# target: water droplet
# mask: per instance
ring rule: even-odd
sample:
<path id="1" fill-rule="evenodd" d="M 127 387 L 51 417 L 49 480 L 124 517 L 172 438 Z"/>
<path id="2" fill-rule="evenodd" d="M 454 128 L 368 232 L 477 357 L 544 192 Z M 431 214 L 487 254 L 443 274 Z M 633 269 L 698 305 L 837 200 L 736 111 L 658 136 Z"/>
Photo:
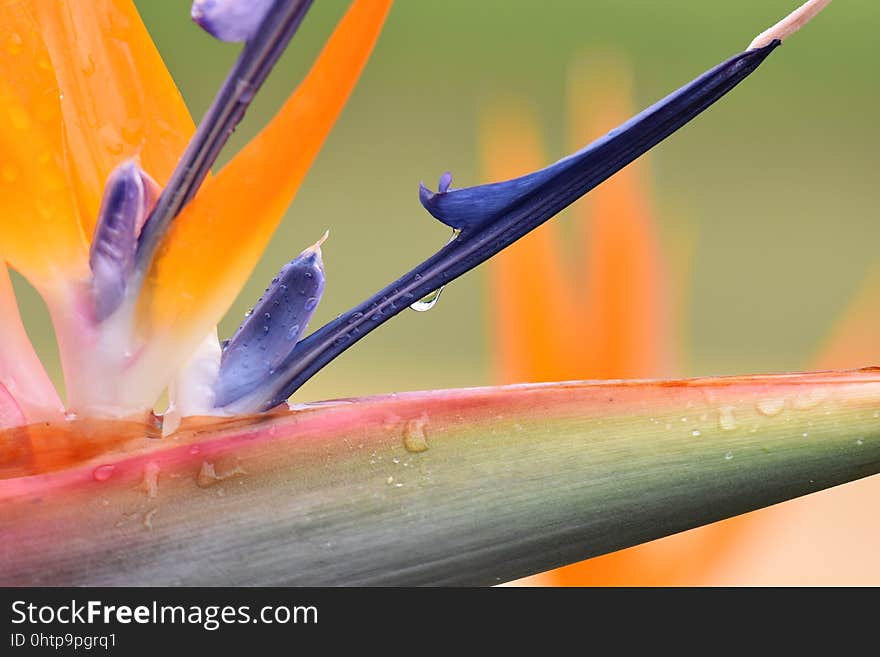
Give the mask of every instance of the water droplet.
<path id="1" fill-rule="evenodd" d="M 318 298 L 313 296 L 308 298 L 305 303 L 304 307 L 305 311 L 309 312 L 315 309 L 318 304 Z"/>
<path id="2" fill-rule="evenodd" d="M 411 309 L 418 312 L 425 312 L 430 310 L 436 305 L 445 286 L 441 286 L 434 291 L 430 292 L 414 303 L 410 305 Z M 461 232 L 459 229 L 453 229 L 451 237 L 447 242 L 447 245 L 457 239 Z M 414 280 L 421 280 L 422 276 L 419 274 L 414 274 Z"/>
<path id="3" fill-rule="evenodd" d="M 737 426 L 737 422 L 734 413 L 734 407 L 730 406 L 723 406 L 719 408 L 719 424 L 722 430 L 734 430 Z"/>
<path id="4" fill-rule="evenodd" d="M 6 183 L 13 183 L 17 180 L 18 176 L 18 171 L 16 167 L 9 163 L 7 163 L 2 166 L 2 170 L 0 170 L 0 174 Z"/>
<path id="5" fill-rule="evenodd" d="M 221 481 L 240 475 L 246 474 L 246 472 L 239 464 L 227 471 L 222 473 L 218 473 L 214 463 L 204 461 L 197 476 L 196 481 L 197 485 L 202 488 L 207 488 Z"/>
<path id="6" fill-rule="evenodd" d="M 271 318 L 271 313 L 267 312 L 264 313 L 264 317 L 266 320 L 270 320 Z"/>
<path id="7" fill-rule="evenodd" d="M 797 410 L 805 410 L 810 409 L 818 405 L 828 398 L 828 391 L 819 389 L 820 390 L 811 390 L 796 396 L 792 402 L 792 406 Z"/>
<path id="8" fill-rule="evenodd" d="M 12 56 L 19 55 L 22 51 L 23 39 L 17 32 L 13 32 L 9 37 L 6 44 L 7 50 Z"/>
<path id="9" fill-rule="evenodd" d="M 196 455 L 200 453 L 200 447 L 197 445 L 192 445 L 189 449 L 189 454 L 192 455 Z"/>
<path id="10" fill-rule="evenodd" d="M 160 468 L 157 462 L 150 462 L 145 465 L 142 485 L 142 489 L 146 492 L 148 497 L 152 499 L 158 496 L 158 477 Z"/>
<path id="11" fill-rule="evenodd" d="M 732 452 L 728 451 L 725 455 L 725 460 L 732 460 L 734 456 Z"/>
<path id="12" fill-rule="evenodd" d="M 779 414 L 783 409 L 785 405 L 785 400 L 777 398 L 775 399 L 767 399 L 759 400 L 756 405 L 758 412 L 766 416 L 774 416 Z"/>
<path id="13" fill-rule="evenodd" d="M 91 55 L 87 54 L 83 62 L 82 67 L 82 71 L 85 76 L 89 77 L 95 73 L 96 67 L 93 59 Z"/>
<path id="14" fill-rule="evenodd" d="M 101 465 L 94 469 L 93 473 L 93 477 L 95 481 L 103 482 L 108 480 L 112 475 L 115 469 L 115 466 L 111 464 L 107 464 L 105 465 Z"/>
<path id="15" fill-rule="evenodd" d="M 404 429 L 403 442 L 405 447 L 409 452 L 416 453 L 424 452 L 428 449 L 427 434 L 426 430 L 428 423 L 428 417 L 424 413 L 420 418 L 411 420 L 406 425 Z"/>
<path id="16" fill-rule="evenodd" d="M 300 330 L 299 324 L 295 324 L 291 326 L 287 333 L 287 339 L 291 341 L 296 339 L 298 337 Z"/>
<path id="17" fill-rule="evenodd" d="M 700 430 L 695 429 L 695 430 L 692 431 L 691 434 L 693 437 L 699 437 L 702 435 Z"/>
<path id="18" fill-rule="evenodd" d="M 203 488 L 212 486 L 220 480 L 215 471 L 214 464 L 206 461 L 202 463 L 202 464 L 196 480 L 198 486 Z"/>
<path id="19" fill-rule="evenodd" d="M 864 439 L 862 438 L 860 438 L 855 441 L 856 445 L 861 446 L 864 444 Z"/>
<path id="20" fill-rule="evenodd" d="M 7 112 L 11 126 L 17 131 L 22 132 L 28 131 L 32 125 L 31 118 L 25 110 L 20 105 L 12 105 L 8 107 Z"/>
<path id="21" fill-rule="evenodd" d="M 145 513 L 143 517 L 142 523 L 145 529 L 152 530 L 153 526 L 152 521 L 158 510 L 158 508 L 153 508 Z"/>
<path id="22" fill-rule="evenodd" d="M 143 131 L 143 120 L 137 117 L 128 118 L 123 124 L 121 132 L 124 140 L 130 144 L 135 144 L 140 141 Z"/>
<path id="23" fill-rule="evenodd" d="M 386 480 L 386 484 L 390 485 L 394 483 L 394 479 L 393 476 L 389 476 Z"/>
<path id="24" fill-rule="evenodd" d="M 105 148 L 113 155 L 118 155 L 123 152 L 124 146 L 122 136 L 116 126 L 110 124 L 106 124 L 97 131 Z"/>
<path id="25" fill-rule="evenodd" d="M 418 312 L 425 312 L 431 310 L 437 303 L 444 288 L 442 285 L 441 287 L 429 293 L 414 303 L 410 305 L 411 309 Z"/>
<path id="26" fill-rule="evenodd" d="M 802 437 L 808 437 L 808 432 L 803 432 L 802 435 Z"/>

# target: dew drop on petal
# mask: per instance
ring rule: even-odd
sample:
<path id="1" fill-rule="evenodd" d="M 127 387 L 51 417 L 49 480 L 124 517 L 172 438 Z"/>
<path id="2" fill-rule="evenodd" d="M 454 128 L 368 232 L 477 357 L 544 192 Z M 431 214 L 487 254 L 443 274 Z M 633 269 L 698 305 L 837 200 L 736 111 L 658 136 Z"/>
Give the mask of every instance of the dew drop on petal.
<path id="1" fill-rule="evenodd" d="M 734 407 L 730 406 L 723 406 L 719 408 L 719 425 L 722 430 L 734 430 L 737 426 L 737 421 L 734 414 Z"/>
<path id="2" fill-rule="evenodd" d="M 427 430 L 428 420 L 427 415 L 424 414 L 419 418 L 411 420 L 405 425 L 403 439 L 404 447 L 410 452 L 415 453 L 424 452 L 429 448 L 427 440 Z"/>
<path id="3" fill-rule="evenodd" d="M 773 398 L 769 399 L 763 399 L 758 401 L 756 405 L 758 412 L 766 416 L 774 416 L 779 414 L 783 409 L 785 405 L 785 400 L 778 398 Z"/>
<path id="4" fill-rule="evenodd" d="M 11 184 L 15 182 L 18 178 L 18 171 L 14 165 L 7 163 L 2 166 L 0 170 L 0 174 L 5 182 Z"/>
<path id="5" fill-rule="evenodd" d="M 23 38 L 16 32 L 12 32 L 7 40 L 6 47 L 8 53 L 14 56 L 18 55 L 22 52 L 23 46 Z"/>
<path id="6" fill-rule="evenodd" d="M 115 466 L 111 464 L 107 464 L 96 467 L 93 472 L 93 477 L 95 481 L 103 482 L 108 480 L 112 475 L 115 469 Z"/>
<path id="7" fill-rule="evenodd" d="M 792 407 L 797 410 L 807 410 L 815 407 L 827 399 L 829 393 L 825 390 L 812 390 L 795 396 L 792 402 Z"/>

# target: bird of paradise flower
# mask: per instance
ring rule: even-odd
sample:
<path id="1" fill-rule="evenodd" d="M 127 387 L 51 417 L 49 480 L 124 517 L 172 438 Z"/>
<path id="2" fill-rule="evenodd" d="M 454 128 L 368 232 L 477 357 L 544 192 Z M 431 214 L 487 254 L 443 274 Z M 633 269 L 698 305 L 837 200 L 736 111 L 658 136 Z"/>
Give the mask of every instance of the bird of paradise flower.
<path id="1" fill-rule="evenodd" d="M 868 474 L 875 466 L 878 379 L 875 371 L 663 382 L 582 383 L 420 393 L 335 402 L 290 410 L 282 403 L 302 382 L 369 331 L 520 238 L 713 103 L 754 70 L 805 17 L 804 9 L 737 55 L 586 149 L 526 178 L 484 187 L 454 189 L 447 173 L 435 193 L 423 186 L 421 200 L 430 213 L 456 231 L 454 239 L 431 259 L 361 305 L 300 341 L 323 286 L 319 244 L 310 248 L 283 270 L 229 343 L 221 348 L 214 327 L 244 281 L 354 84 L 391 3 L 378 0 L 355 0 L 300 88 L 262 132 L 211 179 L 207 171 L 283 44 L 296 31 L 310 1 L 260 3 L 264 16 L 249 28 L 209 13 L 209 3 L 195 2 L 194 15 L 215 35 L 246 40 L 243 55 L 191 142 L 189 117 L 130 3 L 101 1 L 84 10 L 59 2 L 8 5 L 0 97 L 11 118 L 0 133 L 4 149 L 4 260 L 29 279 L 46 300 L 58 335 L 69 397 L 62 408 L 15 319 L 8 323 L 3 385 L 2 499 L 2 580 L 19 583 L 239 583 L 496 582 L 689 527 Z M 160 421 L 149 409 L 168 385 L 174 412 Z M 686 436 L 663 429 L 684 412 L 697 413 Z M 716 412 L 736 415 L 737 427 L 714 421 Z M 806 426 L 823 441 L 791 439 Z M 812 0 L 804 8 L 813 14 L 828 2 Z M 15 318 L 14 300 L 6 284 L 7 311 Z M 249 231 L 233 230 L 247 216 Z"/>

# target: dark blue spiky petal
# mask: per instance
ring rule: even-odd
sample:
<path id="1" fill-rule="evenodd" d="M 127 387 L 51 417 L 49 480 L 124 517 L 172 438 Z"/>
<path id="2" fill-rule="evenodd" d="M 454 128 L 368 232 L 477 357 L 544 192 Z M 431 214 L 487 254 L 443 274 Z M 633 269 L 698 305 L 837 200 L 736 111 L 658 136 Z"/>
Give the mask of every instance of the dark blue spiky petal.
<path id="1" fill-rule="evenodd" d="M 234 404 L 237 412 L 257 411 L 266 400 L 276 393 L 274 386 L 279 384 L 277 374 L 302 336 L 319 302 L 325 288 L 325 277 L 319 243 L 302 252 L 298 257 L 283 267 L 233 336 L 224 346 L 215 391 L 215 406 L 222 408 Z"/>
<path id="2" fill-rule="evenodd" d="M 443 174 L 437 193 L 421 186 L 420 199 L 430 214 L 461 233 L 431 257 L 365 301 L 314 332 L 297 345 L 285 370 L 286 384 L 278 388 L 280 393 L 262 408 L 267 409 L 282 402 L 320 369 L 377 327 L 409 307 L 412 303 L 474 268 L 530 232 L 696 117 L 752 73 L 780 43 L 777 39 L 768 45 L 738 54 L 710 70 L 580 151 L 544 169 L 510 181 L 457 189 L 451 189 L 451 175 Z"/>
<path id="3" fill-rule="evenodd" d="M 775 41 L 763 48 L 747 51 L 714 68 L 579 151 L 541 170 L 507 181 L 451 190 L 448 189 L 451 178 L 448 172 L 443 175 L 436 194 L 421 183 L 419 196 L 422 204 L 430 214 L 443 223 L 464 232 L 469 231 L 515 213 L 518 220 L 537 225 L 555 214 L 669 135 L 705 109 L 755 69 L 781 42 Z"/>

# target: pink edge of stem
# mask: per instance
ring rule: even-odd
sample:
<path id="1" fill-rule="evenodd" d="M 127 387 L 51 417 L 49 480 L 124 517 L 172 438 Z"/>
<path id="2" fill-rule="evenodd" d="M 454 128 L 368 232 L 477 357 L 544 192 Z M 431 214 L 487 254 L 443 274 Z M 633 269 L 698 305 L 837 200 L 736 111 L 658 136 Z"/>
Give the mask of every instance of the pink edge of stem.
<path id="1" fill-rule="evenodd" d="M 337 441 L 351 431 L 374 428 L 373 440 L 377 440 L 392 419 L 395 426 L 430 415 L 432 428 L 442 434 L 444 427 L 491 422 L 493 418 L 513 414 L 527 418 L 592 414 L 599 418 L 610 415 L 643 414 L 649 409 L 686 409 L 699 402 L 713 408 L 745 400 L 778 399 L 807 394 L 843 394 L 856 399 L 853 390 L 872 384 L 864 396 L 868 404 L 880 408 L 880 367 L 848 371 L 667 380 L 596 381 L 528 384 L 393 394 L 355 399 L 342 399 L 295 407 L 291 410 L 227 421 L 206 420 L 161 440 L 145 438 L 125 442 L 123 451 L 91 458 L 65 470 L 0 479 L 0 502 L 37 498 L 74 487 L 99 487 L 110 480 L 122 487 L 141 483 L 147 465 L 154 464 L 165 473 L 258 446 L 270 445 L 283 454 L 285 442 L 312 440 Z"/>

